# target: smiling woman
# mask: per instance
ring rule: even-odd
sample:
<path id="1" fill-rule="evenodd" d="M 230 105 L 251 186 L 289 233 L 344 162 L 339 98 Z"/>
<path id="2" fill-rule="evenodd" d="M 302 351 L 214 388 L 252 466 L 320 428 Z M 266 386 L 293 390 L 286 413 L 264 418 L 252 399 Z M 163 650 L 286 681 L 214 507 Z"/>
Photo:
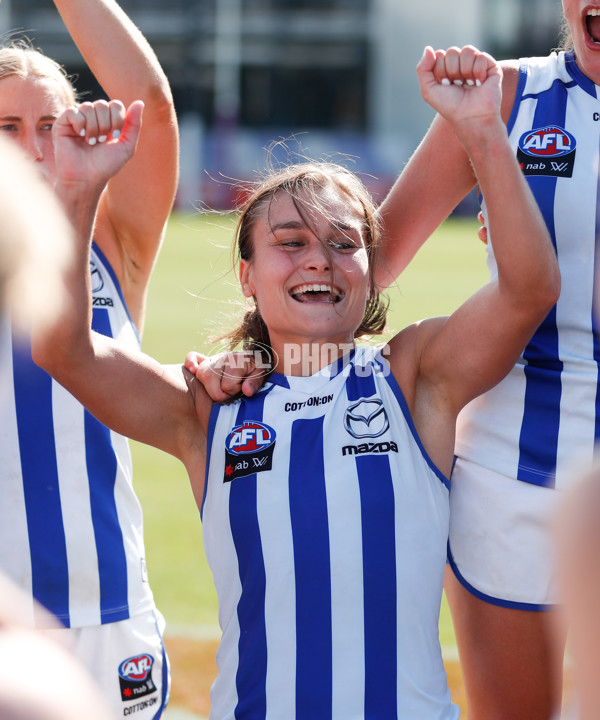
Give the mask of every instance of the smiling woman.
<path id="1" fill-rule="evenodd" d="M 474 295 L 450 317 L 429 319 L 403 329 L 383 348 L 355 345 L 355 338 L 382 330 L 385 314 L 373 277 L 380 232 L 373 203 L 362 183 L 341 167 L 324 164 L 295 165 L 269 176 L 245 202 L 237 232 L 241 287 L 253 304 L 245 323 L 234 334 L 246 348 L 258 343 L 272 350 L 277 364 L 258 394 L 221 405 L 212 401 L 199 379 L 205 377 L 194 356 L 188 356 L 187 368 L 167 369 L 146 355 L 129 351 L 89 328 L 88 232 L 96 209 L 93 191 L 81 192 L 87 181 L 93 189 L 107 172 L 100 161 L 113 149 L 132 150 L 140 110 L 130 106 L 121 138 L 107 147 L 85 145 L 69 128 L 73 118 L 67 113 L 56 122 L 55 134 L 87 159 L 90 176 L 62 188 L 79 219 L 78 273 L 69 278 L 74 299 L 55 329 L 52 342 L 38 340 L 34 357 L 110 428 L 177 456 L 187 469 L 202 516 L 205 548 L 216 586 L 223 634 L 217 655 L 218 675 L 211 693 L 211 717 L 264 718 L 268 715 L 293 719 L 342 720 L 349 718 L 454 720 L 460 712 L 450 699 L 439 643 L 438 628 L 449 519 L 448 477 L 452 464 L 456 415 L 468 401 L 497 382 L 515 361 L 529 336 L 557 297 L 559 283 L 554 252 L 540 216 L 509 147 L 500 115 L 500 70 L 493 59 L 470 48 L 461 53 L 462 85 L 445 83 L 449 54 L 427 48 L 418 69 L 423 96 L 448 118 L 469 155 L 489 204 L 497 245 L 499 279 Z"/>
<path id="2" fill-rule="evenodd" d="M 306 374 L 311 374 L 338 357 L 340 346 L 352 347 L 355 337 L 381 333 L 385 325 L 385 306 L 375 288 L 373 273 L 379 233 L 374 205 L 357 177 L 340 166 L 308 163 L 299 166 L 291 166 L 261 185 L 248 198 L 237 228 L 241 286 L 245 297 L 252 298 L 253 306 L 238 329 L 231 333 L 232 347 L 240 343 L 246 350 L 267 339 L 280 364 L 275 369 L 286 374 L 297 374 L 294 365 L 302 364 Z M 307 349 L 313 346 L 323 347 L 328 356 Z"/>

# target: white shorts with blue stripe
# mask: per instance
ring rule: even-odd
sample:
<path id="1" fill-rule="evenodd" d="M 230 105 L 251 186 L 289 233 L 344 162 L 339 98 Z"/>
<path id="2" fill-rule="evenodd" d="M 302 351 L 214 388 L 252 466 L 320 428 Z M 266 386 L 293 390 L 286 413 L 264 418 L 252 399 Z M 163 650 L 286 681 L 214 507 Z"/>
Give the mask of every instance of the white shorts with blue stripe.
<path id="1" fill-rule="evenodd" d="M 556 505 L 563 493 L 557 490 L 517 480 L 463 459 L 458 458 L 453 471 L 450 498 L 450 524 L 449 561 L 457 578 L 472 594 L 492 604 L 526 610 L 548 610 L 558 602 L 554 568 L 553 521 Z"/>

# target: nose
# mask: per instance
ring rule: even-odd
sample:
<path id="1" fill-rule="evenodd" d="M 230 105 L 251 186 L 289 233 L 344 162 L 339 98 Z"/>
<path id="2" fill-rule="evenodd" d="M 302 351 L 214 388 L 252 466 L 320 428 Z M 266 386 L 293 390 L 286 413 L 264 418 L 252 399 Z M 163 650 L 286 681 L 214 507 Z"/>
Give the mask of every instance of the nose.
<path id="1" fill-rule="evenodd" d="M 42 145 L 40 139 L 35 131 L 31 131 L 27 130 L 21 134 L 18 140 L 24 152 L 34 161 L 41 161 L 43 157 Z"/>
<path id="2" fill-rule="evenodd" d="M 308 245 L 304 261 L 306 269 L 322 271 L 330 271 L 330 255 L 325 246 L 323 241 L 316 238 Z"/>

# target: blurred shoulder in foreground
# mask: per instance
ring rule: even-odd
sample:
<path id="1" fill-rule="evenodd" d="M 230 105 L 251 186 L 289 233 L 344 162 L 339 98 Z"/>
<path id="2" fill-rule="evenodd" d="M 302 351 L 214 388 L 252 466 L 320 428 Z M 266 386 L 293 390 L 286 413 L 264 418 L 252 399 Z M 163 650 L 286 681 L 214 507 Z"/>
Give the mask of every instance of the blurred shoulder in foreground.
<path id="1" fill-rule="evenodd" d="M 63 275 L 69 261 L 72 246 L 71 227 L 52 189 L 36 171 L 34 165 L 27 159 L 16 145 L 0 137 L 0 165 L 11 170 L 0 174 L 0 314 L 12 317 L 13 325 L 17 331 L 26 331 L 35 317 L 37 327 L 54 318 L 64 300 Z"/>
<path id="2" fill-rule="evenodd" d="M 557 518 L 557 550 L 559 575 L 569 638 L 573 672 L 572 692 L 573 700 L 568 720 L 596 720 L 600 715 L 600 658 L 598 651 L 600 644 L 600 619 L 598 615 L 598 600 L 600 592 L 600 463 L 597 458 L 591 468 L 579 473 L 573 485 L 565 493 Z"/>
<path id="3" fill-rule="evenodd" d="M 89 720 L 111 720 L 111 715 L 99 690 L 92 679 L 70 652 L 69 648 L 39 630 L 28 627 L 21 609 L 28 606 L 29 601 L 15 585 L 0 573 L 0 720 L 81 720 L 82 716 Z M 49 615 L 47 624 L 52 625 L 53 621 Z M 36 612 L 45 612 L 41 605 Z"/>

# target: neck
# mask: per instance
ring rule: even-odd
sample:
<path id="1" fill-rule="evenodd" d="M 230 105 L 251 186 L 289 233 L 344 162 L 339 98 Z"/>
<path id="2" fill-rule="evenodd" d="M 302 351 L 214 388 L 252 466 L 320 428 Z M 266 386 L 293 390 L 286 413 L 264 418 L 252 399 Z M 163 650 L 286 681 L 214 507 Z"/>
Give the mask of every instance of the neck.
<path id="1" fill-rule="evenodd" d="M 309 376 L 318 372 L 354 349 L 355 341 L 351 339 L 345 342 L 324 342 L 320 341 L 296 343 L 284 343 L 278 347 L 273 347 L 277 357 L 276 372 L 286 375 L 299 376 Z"/>

